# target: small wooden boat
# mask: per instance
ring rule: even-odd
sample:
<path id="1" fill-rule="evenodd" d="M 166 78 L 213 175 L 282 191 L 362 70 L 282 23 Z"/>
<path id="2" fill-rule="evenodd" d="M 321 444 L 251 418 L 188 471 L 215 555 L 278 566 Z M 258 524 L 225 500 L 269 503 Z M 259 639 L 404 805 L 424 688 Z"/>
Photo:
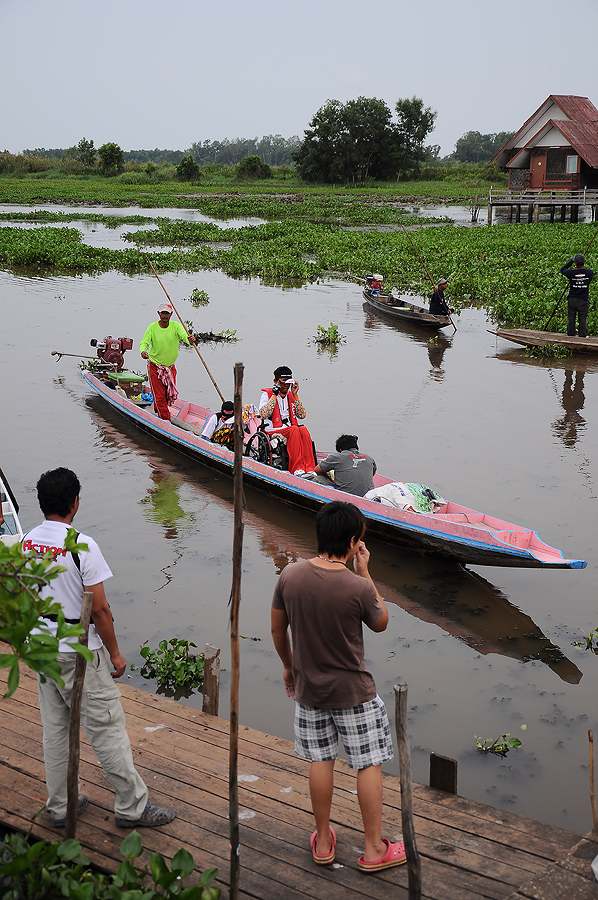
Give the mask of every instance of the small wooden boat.
<path id="1" fill-rule="evenodd" d="M 545 347 L 551 345 L 558 345 L 566 348 L 575 353 L 598 353 L 598 337 L 588 337 L 570 336 L 565 334 L 524 329 L 511 329 L 499 328 L 494 330 L 488 329 L 490 333 L 523 346 L 530 347 Z"/>
<path id="2" fill-rule="evenodd" d="M 387 316 L 416 324 L 428 329 L 437 330 L 445 327 L 451 324 L 450 317 L 430 314 L 424 307 L 414 303 L 408 303 L 389 294 L 381 294 L 375 295 L 366 288 L 362 291 L 364 299 L 369 307 Z"/>
<path id="3" fill-rule="evenodd" d="M 300 477 L 245 456 L 243 460 L 244 477 L 253 485 L 279 497 L 288 504 L 316 510 L 323 504 L 335 499 L 346 499 L 359 507 L 368 521 L 369 532 L 416 551 L 438 555 L 458 562 L 482 565 L 551 568 L 585 568 L 586 561 L 564 558 L 561 551 L 543 542 L 533 530 L 477 511 L 453 502 L 447 502 L 434 513 L 419 513 L 395 508 L 342 492 Z M 83 379 L 91 389 L 138 427 L 200 462 L 214 467 L 230 475 L 233 470 L 233 453 L 226 448 L 203 439 L 197 434 L 211 411 L 196 404 L 179 399 L 170 410 L 176 422 L 161 421 L 148 409 L 141 408 L 88 371 L 82 371 Z M 374 478 L 377 487 L 393 480 L 378 474 Z"/>
<path id="4" fill-rule="evenodd" d="M 0 524 L 0 541 L 6 544 L 10 544 L 15 543 L 21 540 L 23 536 L 23 531 L 18 516 L 19 507 L 5 475 L 0 468 L 0 504 L 3 520 Z"/>

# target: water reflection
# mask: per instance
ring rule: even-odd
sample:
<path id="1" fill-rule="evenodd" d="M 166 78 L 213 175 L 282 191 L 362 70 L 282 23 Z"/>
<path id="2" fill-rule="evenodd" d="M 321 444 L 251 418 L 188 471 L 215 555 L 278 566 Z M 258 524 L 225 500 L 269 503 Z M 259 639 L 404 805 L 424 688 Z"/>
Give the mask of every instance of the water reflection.
<path id="1" fill-rule="evenodd" d="M 380 327 L 390 328 L 398 331 L 414 342 L 426 346 L 431 367 L 429 374 L 433 381 L 440 382 L 444 381 L 445 373 L 443 363 L 446 351 L 452 347 L 452 339 L 441 332 L 436 333 L 430 336 L 430 332 L 406 320 L 391 320 L 382 313 L 378 317 L 368 304 L 364 303 L 363 308 L 365 315 L 364 327 L 368 330 L 373 330 Z"/>
<path id="2" fill-rule="evenodd" d="M 562 406 L 565 414 L 554 421 L 552 428 L 555 435 L 560 438 L 565 446 L 569 448 L 575 447 L 580 436 L 578 430 L 583 433 L 586 421 L 580 413 L 584 406 L 585 401 L 584 388 L 585 371 L 581 370 L 566 369 L 561 397 Z"/>
<path id="3" fill-rule="evenodd" d="M 430 558 L 398 554 L 395 547 L 373 540 L 371 544 L 373 563 L 373 576 L 386 599 L 421 621 L 434 625 L 482 655 L 496 654 L 523 662 L 540 660 L 564 681 L 575 684 L 581 680 L 583 674 L 543 633 L 533 620 L 510 601 L 505 594 L 485 579 L 463 568 Z M 185 481 L 210 497 L 210 501 L 223 508 L 232 509 L 231 481 L 200 465 L 189 462 L 168 447 L 156 447 L 154 441 L 104 406 L 100 398 L 91 398 L 87 403 L 99 431 L 104 434 L 106 443 L 129 450 L 145 458 L 153 469 L 151 477 L 155 485 L 148 492 L 147 501 L 157 513 L 156 522 L 167 526 L 181 514 L 187 518 L 178 498 L 178 487 Z M 272 560 L 276 574 L 280 574 L 287 564 L 312 554 L 314 537 L 313 518 L 307 511 L 295 510 L 290 528 L 288 507 L 247 485 L 245 491 L 246 500 L 245 519 L 246 529 L 256 535 L 262 552 Z"/>
<path id="4" fill-rule="evenodd" d="M 145 506 L 145 513 L 148 520 L 164 527 L 164 535 L 167 540 L 173 540 L 177 538 L 179 533 L 176 525 L 193 521 L 193 516 L 182 508 L 179 493 L 179 489 L 182 479 L 178 474 L 165 472 L 160 469 L 154 469 L 149 477 L 155 484 L 139 502 Z"/>
<path id="5" fill-rule="evenodd" d="M 430 376 L 434 381 L 441 382 L 444 380 L 444 373 L 443 362 L 444 356 L 448 348 L 452 346 L 451 340 L 442 334 L 438 334 L 428 339 L 428 355 L 431 365 Z"/>

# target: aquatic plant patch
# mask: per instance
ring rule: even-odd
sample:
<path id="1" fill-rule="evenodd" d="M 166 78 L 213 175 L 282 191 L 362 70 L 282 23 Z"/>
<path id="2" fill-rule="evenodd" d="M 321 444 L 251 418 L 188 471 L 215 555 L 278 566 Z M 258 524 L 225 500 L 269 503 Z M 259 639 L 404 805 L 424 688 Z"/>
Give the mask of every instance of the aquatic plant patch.
<path id="1" fill-rule="evenodd" d="M 522 745 L 522 741 L 518 738 L 514 737 L 509 733 L 503 733 L 493 740 L 491 739 L 476 737 L 474 739 L 474 747 L 479 751 L 485 753 L 490 753 L 504 757 L 513 749 L 519 749 Z"/>
<path id="2" fill-rule="evenodd" d="M 340 332 L 338 325 L 336 323 L 330 322 L 327 327 L 321 324 L 318 325 L 313 339 L 315 343 L 322 347 L 328 348 L 332 347 L 336 348 L 341 343 L 345 342 L 345 338 Z"/>
<path id="3" fill-rule="evenodd" d="M 586 636 L 584 640 L 574 641 L 573 646 L 579 647 L 592 652 L 598 655 L 598 627 L 591 630 Z"/>
<path id="4" fill-rule="evenodd" d="M 184 639 L 173 638 L 160 641 L 157 649 L 151 648 L 146 641 L 141 645 L 139 652 L 144 661 L 143 666 L 139 670 L 142 677 L 155 680 L 160 691 L 167 694 L 176 694 L 189 693 L 195 690 L 199 690 L 203 687 L 204 669 L 204 658 L 202 654 L 195 654 L 191 651 L 198 646 L 194 643 Z"/>

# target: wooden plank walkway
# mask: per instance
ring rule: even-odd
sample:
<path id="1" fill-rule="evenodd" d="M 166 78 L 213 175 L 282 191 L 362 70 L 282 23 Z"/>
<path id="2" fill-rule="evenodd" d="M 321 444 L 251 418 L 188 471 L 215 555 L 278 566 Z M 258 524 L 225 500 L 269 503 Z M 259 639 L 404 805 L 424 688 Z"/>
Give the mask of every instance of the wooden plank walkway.
<path id="1" fill-rule="evenodd" d="M 371 876 L 360 873 L 355 865 L 361 843 L 361 823 L 355 788 L 355 777 L 344 763 L 338 765 L 333 817 L 339 840 L 336 868 L 314 867 L 306 843 L 312 826 L 306 764 L 293 754 L 291 742 L 240 726 L 240 788 L 242 857 L 241 896 L 269 900 L 396 898 L 408 898 L 406 866 Z M 144 848 L 171 857 L 181 845 L 191 852 L 200 868 L 216 866 L 223 896 L 227 896 L 228 860 L 228 721 L 126 685 L 121 690 L 136 763 L 156 801 L 177 807 L 178 818 L 160 831 L 143 830 Z M 461 900 L 465 898 L 544 897 L 536 893 L 525 893 L 525 886 L 537 883 L 579 842 L 579 835 L 414 784 L 415 826 L 422 859 L 424 896 L 438 900 Z M 32 821 L 45 799 L 40 722 L 35 680 L 26 670 L 14 698 L 0 701 L 0 824 L 55 840 L 56 832 Z M 81 789 L 92 802 L 80 819 L 78 836 L 93 862 L 112 870 L 118 863 L 118 847 L 125 833 L 114 826 L 112 798 L 91 748 L 84 737 L 81 750 Z M 398 777 L 385 776 L 384 832 L 393 839 L 400 833 L 400 793 Z"/>

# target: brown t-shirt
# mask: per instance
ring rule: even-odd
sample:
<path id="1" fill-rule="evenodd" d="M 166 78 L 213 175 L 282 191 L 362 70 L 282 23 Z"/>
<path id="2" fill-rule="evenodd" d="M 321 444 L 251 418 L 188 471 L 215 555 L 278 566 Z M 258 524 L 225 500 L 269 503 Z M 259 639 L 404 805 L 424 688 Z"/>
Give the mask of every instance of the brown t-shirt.
<path id="1" fill-rule="evenodd" d="M 327 709 L 336 708 L 346 709 L 373 699 L 377 693 L 372 675 L 364 668 L 364 656 L 362 622 L 371 627 L 379 620 L 381 612 L 376 602 L 376 592 L 371 583 L 340 565 L 333 570 L 320 568 L 306 559 L 286 566 L 280 577 L 274 592 L 273 609 L 285 609 L 290 625 L 292 640 L 296 699 L 305 706 Z"/>

